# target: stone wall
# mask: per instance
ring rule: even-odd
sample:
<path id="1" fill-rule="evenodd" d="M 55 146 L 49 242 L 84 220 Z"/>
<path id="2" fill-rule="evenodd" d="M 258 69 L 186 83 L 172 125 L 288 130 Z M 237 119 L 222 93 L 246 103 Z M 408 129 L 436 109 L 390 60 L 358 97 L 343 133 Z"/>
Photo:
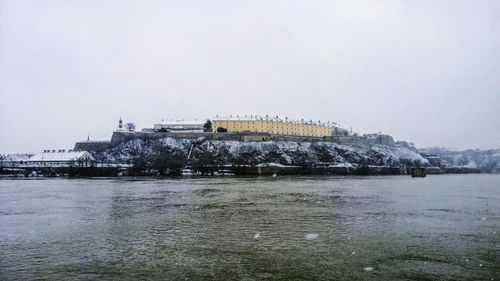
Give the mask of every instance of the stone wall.
<path id="1" fill-rule="evenodd" d="M 81 142 L 77 142 L 74 147 L 75 152 L 76 151 L 95 151 L 97 152 L 105 150 L 111 147 L 111 142 L 109 141 L 83 141 Z"/>
<path id="2" fill-rule="evenodd" d="M 296 141 L 300 142 L 323 141 L 331 141 L 331 137 L 325 137 L 319 138 L 315 137 L 295 136 L 291 136 L 273 135 L 265 133 L 213 133 L 209 132 L 197 133 L 182 133 L 160 132 L 114 132 L 112 136 L 110 144 L 114 146 L 127 141 L 135 139 L 159 139 L 163 138 L 192 139 L 197 139 L 203 137 L 208 140 L 217 141 L 235 141 L 248 142 L 271 141 L 269 140 L 278 141 Z"/>
<path id="3" fill-rule="evenodd" d="M 338 135 L 331 137 L 319 137 L 297 136 L 275 135 L 264 133 L 243 132 L 233 133 L 218 133 L 206 132 L 194 133 L 150 132 L 125 132 L 115 131 L 110 141 L 89 141 L 77 142 L 75 145 L 75 150 L 100 151 L 116 146 L 121 143 L 135 139 L 158 139 L 165 138 L 190 139 L 194 140 L 202 137 L 207 140 L 216 141 L 232 141 L 249 142 L 272 141 L 318 142 L 332 142 L 345 145 L 364 146 L 369 146 L 375 144 L 380 144 L 392 146 L 410 146 L 404 142 L 395 142 L 389 135 L 374 135 L 358 136 Z M 414 149 L 414 147 L 409 147 Z"/>
<path id="4" fill-rule="evenodd" d="M 271 138 L 270 137 L 269 135 L 243 135 L 242 137 L 242 141 L 245 142 L 252 142 L 267 141 Z"/>
<path id="5" fill-rule="evenodd" d="M 111 146 L 115 146 L 119 144 L 130 140 L 137 139 L 158 139 L 170 137 L 170 138 L 189 139 L 196 139 L 202 137 L 209 137 L 213 133 L 182 133 L 160 132 L 147 133 L 139 132 L 114 132 L 111 139 Z"/>

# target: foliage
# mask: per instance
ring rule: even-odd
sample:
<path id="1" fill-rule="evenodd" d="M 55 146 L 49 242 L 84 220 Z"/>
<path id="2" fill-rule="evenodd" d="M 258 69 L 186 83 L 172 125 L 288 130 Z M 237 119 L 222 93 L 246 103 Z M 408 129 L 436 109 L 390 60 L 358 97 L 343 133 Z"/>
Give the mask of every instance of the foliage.
<path id="1" fill-rule="evenodd" d="M 142 155 L 132 160 L 132 166 L 129 170 L 130 175 L 147 175 L 152 166 L 149 157 L 143 156 Z"/>
<path id="2" fill-rule="evenodd" d="M 225 133 L 229 131 L 227 129 L 222 127 L 218 127 L 217 130 L 218 133 Z"/>
<path id="3" fill-rule="evenodd" d="M 286 165 L 288 164 L 281 151 L 277 149 L 273 150 L 270 150 L 265 153 L 264 152 L 260 158 L 261 161 L 259 162 L 268 163 L 277 163 L 281 164 Z"/>
<path id="4" fill-rule="evenodd" d="M 134 132 L 136 128 L 136 125 L 133 123 L 130 122 L 125 125 L 126 130 L 130 132 Z"/>
<path id="5" fill-rule="evenodd" d="M 316 155 L 317 155 L 319 161 L 322 162 L 332 162 L 334 161 L 334 157 L 330 151 L 325 145 L 321 145 L 313 144 L 311 147 Z"/>
<path id="6" fill-rule="evenodd" d="M 211 132 L 212 130 L 212 123 L 211 121 L 207 119 L 203 126 L 204 132 Z"/>
<path id="7" fill-rule="evenodd" d="M 246 151 L 232 156 L 230 161 L 233 166 L 251 166 L 251 167 L 255 166 L 259 163 L 258 162 L 257 158 L 259 154 L 259 152 L 255 150 L 250 150 L 252 151 Z"/>
<path id="8" fill-rule="evenodd" d="M 299 150 L 295 150 L 292 156 L 292 164 L 294 165 L 304 167 L 302 168 L 311 167 L 313 164 L 313 160 L 307 153 L 307 152 Z"/>
<path id="9" fill-rule="evenodd" d="M 150 152 L 134 153 L 135 157 L 131 161 L 132 166 L 129 170 L 130 175 L 148 175 L 171 176 L 182 175 L 182 170 L 186 164 L 186 156 L 182 151 L 176 150 L 167 146 L 155 145 Z"/>
<path id="10" fill-rule="evenodd" d="M 215 155 L 212 153 L 208 151 L 204 151 L 197 155 L 197 157 L 191 162 L 191 166 L 194 172 L 203 175 L 213 175 L 216 170 L 217 172 L 218 168 L 218 167 Z"/>
<path id="11" fill-rule="evenodd" d="M 181 152 L 165 146 L 157 146 L 155 149 L 150 161 L 152 169 L 156 170 L 160 176 L 169 175 L 182 175 L 182 168 L 184 168 L 186 163 L 186 156 Z"/>

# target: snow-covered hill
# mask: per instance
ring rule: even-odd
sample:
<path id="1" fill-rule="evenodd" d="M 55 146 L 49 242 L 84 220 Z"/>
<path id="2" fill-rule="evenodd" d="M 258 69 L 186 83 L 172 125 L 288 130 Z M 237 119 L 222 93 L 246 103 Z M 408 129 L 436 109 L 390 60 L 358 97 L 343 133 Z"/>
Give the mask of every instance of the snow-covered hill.
<path id="1" fill-rule="evenodd" d="M 420 152 L 439 157 L 441 160 L 441 165 L 445 167 L 460 167 L 475 168 L 479 169 L 483 172 L 492 173 L 500 173 L 500 149 L 481 150 L 477 149 L 470 149 L 461 151 L 438 147 L 433 147 L 429 148 L 424 148 L 420 149 Z"/>
<path id="2" fill-rule="evenodd" d="M 378 166 L 401 167 L 408 165 L 426 164 L 429 162 L 424 158 L 413 148 L 401 145 L 367 144 L 346 145 L 329 142 L 306 142 L 284 141 L 250 142 L 246 143 L 235 141 L 203 141 L 194 146 L 191 156 L 192 161 L 198 159 L 203 155 L 210 155 L 213 159 L 217 159 L 218 163 L 246 165 L 256 165 L 270 163 L 275 163 L 287 166 L 311 166 L 327 163 L 331 165 L 342 164 L 373 165 Z M 188 156 L 193 141 L 184 139 L 165 138 L 161 139 L 137 139 L 124 142 L 113 148 L 100 152 L 95 152 L 94 156 L 99 162 L 114 163 L 134 163 L 137 159 L 154 154 L 158 147 L 169 148 L 178 155 Z"/>

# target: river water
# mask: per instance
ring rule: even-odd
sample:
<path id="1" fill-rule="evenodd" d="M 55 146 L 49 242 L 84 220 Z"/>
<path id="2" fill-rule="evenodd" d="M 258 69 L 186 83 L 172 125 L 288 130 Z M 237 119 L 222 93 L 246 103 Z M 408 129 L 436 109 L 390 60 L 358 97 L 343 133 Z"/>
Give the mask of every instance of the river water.
<path id="1" fill-rule="evenodd" d="M 453 280 L 500 280 L 500 175 L 432 175 L 425 178 L 413 178 L 405 176 L 357 177 L 303 177 L 142 179 L 68 179 L 0 180 L 0 280 L 71 279 L 127 280 L 132 279 L 167 280 Z"/>

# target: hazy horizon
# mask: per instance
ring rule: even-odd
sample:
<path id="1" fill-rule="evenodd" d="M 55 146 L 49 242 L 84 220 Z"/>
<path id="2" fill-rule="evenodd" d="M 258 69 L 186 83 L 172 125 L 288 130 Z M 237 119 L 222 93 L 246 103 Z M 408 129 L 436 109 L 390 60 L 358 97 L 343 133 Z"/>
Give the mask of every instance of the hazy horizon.
<path id="1" fill-rule="evenodd" d="M 0 153 L 35 152 L 45 149 L 73 148 L 74 142 L 87 139 L 109 139 L 121 116 L 125 122 L 134 122 L 138 128 L 149 128 L 163 119 L 204 119 L 217 115 L 256 114 L 337 122 L 345 128 L 361 133 L 380 132 L 391 135 L 397 140 L 413 142 L 417 147 L 440 146 L 458 149 L 500 147 L 500 1 L 252 1 L 0 1 Z"/>

